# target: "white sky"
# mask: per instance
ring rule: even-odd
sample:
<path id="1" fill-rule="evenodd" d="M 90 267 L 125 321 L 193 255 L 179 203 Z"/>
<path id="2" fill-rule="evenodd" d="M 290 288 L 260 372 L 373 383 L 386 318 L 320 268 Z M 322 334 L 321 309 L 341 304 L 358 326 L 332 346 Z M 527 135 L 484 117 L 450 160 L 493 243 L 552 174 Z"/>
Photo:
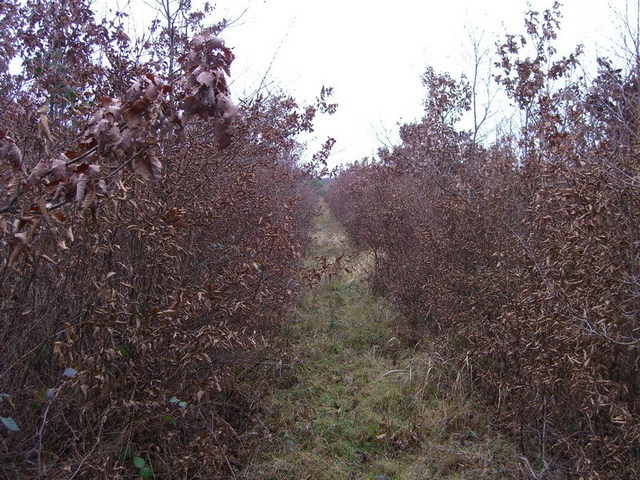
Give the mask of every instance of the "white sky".
<path id="1" fill-rule="evenodd" d="M 336 115 L 317 120 L 315 135 L 310 144 L 310 152 L 329 135 L 337 139 L 331 163 L 349 162 L 374 154 L 384 138 L 395 141 L 398 123 L 408 122 L 420 117 L 425 92 L 419 80 L 428 65 L 439 71 L 448 71 L 455 77 L 471 68 L 469 60 L 469 28 L 483 33 L 485 41 L 493 54 L 499 34 L 524 32 L 523 19 L 528 6 L 540 11 L 551 7 L 553 0 L 388 0 L 221 0 L 216 2 L 218 15 L 233 19 L 246 10 L 243 16 L 223 33 L 223 38 L 237 56 L 232 68 L 232 89 L 237 97 L 252 93 L 265 77 L 270 89 L 280 88 L 303 103 L 313 101 L 323 85 L 334 87 L 334 99 L 339 105 Z M 611 40 L 619 37 L 614 11 L 625 12 L 626 0 L 564 0 L 562 11 L 564 16 L 559 43 L 560 53 L 567 53 L 578 43 L 585 44 L 587 61 L 611 52 Z"/>

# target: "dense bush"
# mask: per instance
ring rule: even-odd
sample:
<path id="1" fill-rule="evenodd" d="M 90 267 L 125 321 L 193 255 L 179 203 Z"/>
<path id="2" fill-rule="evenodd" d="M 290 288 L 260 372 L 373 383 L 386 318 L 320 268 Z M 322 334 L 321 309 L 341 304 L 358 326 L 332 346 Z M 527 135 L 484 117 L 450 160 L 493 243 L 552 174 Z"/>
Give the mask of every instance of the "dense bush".
<path id="1" fill-rule="evenodd" d="M 264 345 L 298 290 L 298 260 L 306 245 L 313 204 L 308 168 L 296 166 L 300 149 L 295 135 L 311 128 L 317 106 L 302 109 L 287 96 L 257 97 L 237 108 L 232 104 L 226 81 L 233 55 L 215 35 L 220 25 L 174 45 L 175 62 L 143 62 L 116 21 L 97 23 L 87 2 L 41 2 L 6 2 L 0 9 L 1 50 L 0 153 L 2 181 L 0 223 L 3 254 L 1 267 L 0 378 L 0 469 L 2 478 L 151 478 L 213 478 L 238 466 L 237 455 L 246 418 L 242 398 L 234 397 L 237 372 L 253 361 L 251 352 Z M 18 54 L 24 61 L 24 69 L 16 75 L 7 67 Z"/>
<path id="2" fill-rule="evenodd" d="M 428 93 L 423 120 L 401 128 L 401 144 L 391 150 L 381 150 L 379 161 L 358 163 L 344 169 L 329 189 L 328 202 L 357 245 L 374 251 L 377 264 L 371 280 L 405 311 L 414 331 L 447 338 L 454 354 L 473 361 L 476 385 L 494 405 L 531 460 L 537 478 L 566 474 L 572 478 L 636 478 L 640 473 L 640 413 L 637 399 L 640 377 L 637 255 L 639 216 L 638 71 L 638 60 L 623 71 L 600 59 L 598 75 L 587 87 L 568 80 L 581 52 L 558 58 L 553 45 L 559 17 L 557 7 L 540 15 L 532 11 L 526 18 L 527 36 L 509 36 L 500 48 L 501 85 L 523 112 L 523 126 L 518 138 L 505 137 L 488 147 L 474 144 L 472 133 L 456 131 L 456 120 L 469 106 L 469 91 L 464 82 L 428 71 L 424 78 Z"/>

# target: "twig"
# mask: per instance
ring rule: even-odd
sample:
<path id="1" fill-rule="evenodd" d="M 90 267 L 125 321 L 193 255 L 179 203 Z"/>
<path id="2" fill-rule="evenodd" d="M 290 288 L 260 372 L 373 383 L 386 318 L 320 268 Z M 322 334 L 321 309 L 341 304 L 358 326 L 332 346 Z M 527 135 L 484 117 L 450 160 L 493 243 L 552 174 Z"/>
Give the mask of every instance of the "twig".
<path id="1" fill-rule="evenodd" d="M 46 427 L 47 419 L 50 408 L 58 394 L 58 389 L 56 389 L 54 394 L 52 398 L 50 398 L 44 411 L 41 425 L 38 431 L 37 444 L 38 444 L 37 449 L 38 478 L 44 478 L 43 474 L 42 465 L 42 445 L 45 427 Z"/>

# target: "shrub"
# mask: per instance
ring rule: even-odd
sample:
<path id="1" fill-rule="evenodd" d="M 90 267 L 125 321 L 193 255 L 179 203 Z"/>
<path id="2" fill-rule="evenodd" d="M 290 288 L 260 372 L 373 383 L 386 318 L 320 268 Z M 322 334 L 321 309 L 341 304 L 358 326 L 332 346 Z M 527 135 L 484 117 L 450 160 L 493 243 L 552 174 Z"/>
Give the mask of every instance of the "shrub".
<path id="1" fill-rule="evenodd" d="M 424 81 L 429 93 L 422 121 L 401 127 L 401 144 L 391 150 L 381 150 L 378 162 L 360 162 L 344 169 L 329 189 L 329 203 L 357 246 L 375 251 L 376 265 L 371 280 L 401 307 L 416 334 L 448 336 L 454 357 L 472 358 L 477 388 L 492 403 L 540 474 L 551 469 L 578 478 L 633 478 L 640 472 L 637 448 L 640 420 L 636 399 L 638 389 L 637 256 L 638 143 L 634 134 L 637 130 L 638 81 L 635 63 L 624 73 L 601 58 L 599 75 L 587 86 L 566 81 L 578 61 L 579 50 L 559 59 L 552 44 L 560 21 L 557 6 L 541 15 L 531 11 L 526 18 L 527 36 L 509 36 L 499 49 L 501 74 L 498 80 L 523 112 L 525 120 L 518 138 L 505 137 L 488 147 L 473 144 L 473 134 L 455 130 L 455 120 L 469 104 L 464 82 L 428 71 Z"/>

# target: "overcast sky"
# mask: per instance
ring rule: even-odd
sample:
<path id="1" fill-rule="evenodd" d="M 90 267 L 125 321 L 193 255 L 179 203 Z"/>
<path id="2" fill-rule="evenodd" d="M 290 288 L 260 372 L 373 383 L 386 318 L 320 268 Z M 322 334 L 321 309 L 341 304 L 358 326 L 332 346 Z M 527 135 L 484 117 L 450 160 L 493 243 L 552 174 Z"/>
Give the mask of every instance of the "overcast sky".
<path id="1" fill-rule="evenodd" d="M 270 89 L 282 89 L 303 103 L 313 101 L 323 85 L 333 87 L 339 111 L 331 117 L 318 120 L 312 149 L 329 135 L 337 139 L 331 163 L 349 162 L 375 153 L 381 142 L 397 140 L 397 125 L 420 117 L 425 92 L 419 80 L 428 65 L 439 71 L 448 71 L 455 77 L 471 68 L 469 32 L 476 31 L 493 53 L 495 42 L 506 32 L 523 33 L 523 14 L 530 7 L 540 11 L 551 7 L 553 0 L 392 0 L 221 0 L 216 2 L 218 15 L 233 19 L 242 15 L 222 36 L 237 56 L 232 71 L 232 88 L 237 97 L 253 92 L 265 77 Z M 562 11 L 564 16 L 559 45 L 560 53 L 568 52 L 578 43 L 586 45 L 585 60 L 592 62 L 596 55 L 611 55 L 611 40 L 619 37 L 615 12 L 625 12 L 627 0 L 564 0 Z"/>

